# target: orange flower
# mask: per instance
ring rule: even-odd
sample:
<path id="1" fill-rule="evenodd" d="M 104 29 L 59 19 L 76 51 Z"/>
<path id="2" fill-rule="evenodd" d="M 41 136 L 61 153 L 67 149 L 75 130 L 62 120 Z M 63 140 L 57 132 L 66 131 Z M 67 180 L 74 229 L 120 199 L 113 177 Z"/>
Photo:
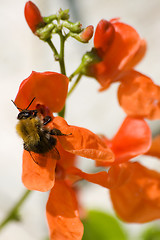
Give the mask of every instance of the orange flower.
<path id="1" fill-rule="evenodd" d="M 95 32 L 94 41 L 94 45 L 97 51 L 98 56 L 103 60 L 99 62 L 90 66 L 89 66 L 87 74 L 91 76 L 96 78 L 101 85 L 101 91 L 107 89 L 112 82 L 121 81 L 121 76 L 125 70 L 132 69 L 143 57 L 146 51 L 146 42 L 142 39 L 140 37 L 136 30 L 130 26 L 121 22 L 117 19 L 113 19 L 109 21 L 105 20 L 101 20 L 98 24 Z"/>
<path id="2" fill-rule="evenodd" d="M 135 162 L 136 163 L 126 163 L 126 172 L 130 168 L 130 164 L 133 164 L 134 169 L 128 180 L 124 184 L 117 188 L 110 190 L 111 199 L 115 210 L 118 215 L 123 221 L 135 223 L 143 223 L 151 221 L 160 218 L 160 173 L 146 168 L 139 163 Z"/>
<path id="3" fill-rule="evenodd" d="M 97 54 L 102 60 L 96 63 L 89 65 L 86 72 L 90 76 L 96 78 L 101 85 L 100 91 L 107 89 L 111 83 L 116 82 L 121 82 L 118 91 L 118 97 L 119 103 L 128 116 L 135 117 L 147 118 L 152 120 L 160 118 L 160 87 L 154 84 L 152 80 L 148 77 L 138 72 L 133 69 L 136 64 L 142 59 L 146 51 L 146 42 L 141 38 L 134 28 L 126 24 L 122 23 L 117 19 L 113 19 L 109 21 L 101 20 L 98 24 L 95 33 L 94 40 L 94 44 Z"/>
<path id="4" fill-rule="evenodd" d="M 83 233 L 83 225 L 80 221 L 76 196 L 76 193 L 72 185 L 79 177 L 68 175 L 67 170 L 75 165 L 75 156 L 78 155 L 98 161 L 114 161 L 114 156 L 112 152 L 101 139 L 97 135 L 86 129 L 74 126 L 69 126 L 65 120 L 61 117 L 54 117 L 52 113 L 61 111 L 64 106 L 68 88 L 68 78 L 64 75 L 52 72 L 47 72 L 41 73 L 33 72 L 30 76 L 22 82 L 15 100 L 16 105 L 21 112 L 25 111 L 33 113 L 41 120 L 45 119 L 51 119 L 45 126 L 42 124 L 41 128 L 49 133 L 50 130 L 56 129 L 64 135 L 61 136 L 55 135 L 57 142 L 55 147 L 49 151 L 42 153 L 37 153 L 24 150 L 23 155 L 23 162 L 22 181 L 27 188 L 31 190 L 47 191 L 51 189 L 46 208 L 47 219 L 50 231 L 50 239 L 59 240 L 59 239 L 70 240 L 81 240 Z M 27 122 L 33 120 L 34 115 L 31 115 Z M 36 99 L 30 104 L 34 97 Z"/>
<path id="5" fill-rule="evenodd" d="M 63 148 L 68 152 L 98 161 L 100 160 L 110 162 L 114 161 L 114 157 L 112 152 L 106 145 L 97 135 L 86 129 L 74 126 L 69 126 L 65 120 L 61 117 L 53 117 L 52 112 L 59 112 L 63 108 L 65 101 L 67 93 L 68 85 L 68 78 L 62 74 L 54 73 L 50 72 L 40 73 L 33 72 L 30 76 L 21 83 L 18 93 L 15 100 L 15 104 L 21 109 L 26 109 L 26 108 L 34 97 L 36 97 L 31 106 L 38 111 L 38 116 L 42 119 L 48 115 L 51 117 L 51 121 L 44 127 L 47 127 L 48 131 L 55 128 L 59 130 L 66 135 L 58 136 L 54 136 L 57 140 L 57 142 L 60 142 Z M 46 153 L 42 154 L 31 152 L 24 150 L 23 157 L 23 165 L 22 180 L 24 184 L 27 188 L 32 190 L 47 191 L 54 186 L 55 178 L 55 170 L 58 157 L 58 151 L 61 158 L 61 149 L 56 145 L 57 150 L 54 148 Z"/>
<path id="6" fill-rule="evenodd" d="M 128 116 L 134 117 L 147 118 L 152 120 L 160 118 L 160 87 L 153 83 L 153 81 L 148 77 L 138 72 L 133 69 L 136 64 L 142 59 L 146 51 L 146 42 L 141 38 L 134 28 L 126 24 L 122 23 L 117 19 L 113 19 L 109 21 L 101 20 L 98 24 L 95 33 L 94 40 L 94 44 L 97 54 L 101 60 L 97 63 L 92 64 L 88 66 L 86 73 L 90 76 L 96 78 L 101 85 L 100 91 L 107 89 L 111 83 L 116 82 L 121 82 L 118 91 L 118 97 L 119 103 L 124 110 Z"/>

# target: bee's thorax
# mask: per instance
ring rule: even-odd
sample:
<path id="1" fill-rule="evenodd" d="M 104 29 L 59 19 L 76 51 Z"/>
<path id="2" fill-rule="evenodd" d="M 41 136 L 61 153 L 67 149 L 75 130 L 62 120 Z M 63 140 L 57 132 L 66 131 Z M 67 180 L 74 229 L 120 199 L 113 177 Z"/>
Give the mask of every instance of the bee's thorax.
<path id="1" fill-rule="evenodd" d="M 18 135 L 22 138 L 24 142 L 29 142 L 27 141 L 32 142 L 38 142 L 40 140 L 39 133 L 41 126 L 41 122 L 39 118 L 35 117 L 36 118 L 31 118 L 19 120 L 16 126 L 16 128 Z"/>

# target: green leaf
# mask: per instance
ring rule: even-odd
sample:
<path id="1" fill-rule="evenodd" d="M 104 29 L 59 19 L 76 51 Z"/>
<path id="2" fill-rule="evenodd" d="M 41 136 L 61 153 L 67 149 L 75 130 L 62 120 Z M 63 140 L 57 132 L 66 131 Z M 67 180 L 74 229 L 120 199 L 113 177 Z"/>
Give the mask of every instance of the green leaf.
<path id="1" fill-rule="evenodd" d="M 82 240 L 127 240 L 127 238 L 126 234 L 124 230 L 117 219 L 110 215 L 103 212 L 98 211 L 94 210 L 90 210 L 86 219 L 82 221 L 84 225 L 84 234 Z"/>
<path id="2" fill-rule="evenodd" d="M 142 237 L 141 239 L 144 240 L 160 240 L 160 226 L 158 229 L 158 226 L 153 226 L 149 228 L 143 232 Z"/>

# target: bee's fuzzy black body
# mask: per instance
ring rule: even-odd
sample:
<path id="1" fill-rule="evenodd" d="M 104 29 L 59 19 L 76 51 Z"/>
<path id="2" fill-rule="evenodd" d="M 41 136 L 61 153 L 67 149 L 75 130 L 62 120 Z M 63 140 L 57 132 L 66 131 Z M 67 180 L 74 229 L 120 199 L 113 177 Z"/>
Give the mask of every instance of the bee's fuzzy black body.
<path id="1" fill-rule="evenodd" d="M 16 104 L 12 101 L 19 110 L 21 110 L 17 117 L 18 121 L 16 128 L 17 132 L 19 135 L 23 140 L 24 149 L 29 152 L 32 152 L 40 154 L 44 154 L 48 152 L 53 149 L 55 149 L 57 155 L 57 159 L 59 159 L 60 158 L 58 150 L 56 148 L 57 139 L 53 136 L 66 136 L 68 135 L 64 134 L 59 130 L 55 128 L 51 129 L 47 128 L 46 125 L 53 119 L 49 116 L 47 116 L 42 119 L 40 118 L 42 117 L 40 113 L 38 114 L 37 110 L 28 110 L 29 107 L 32 103 L 35 98 L 34 98 L 26 109 L 22 109 L 16 106 Z"/>
<path id="2" fill-rule="evenodd" d="M 51 136 L 51 131 L 45 127 L 44 123 L 38 116 L 32 115 L 30 117 L 26 118 L 19 119 L 19 121 L 16 126 L 17 132 L 22 138 L 24 142 L 24 149 L 30 152 L 31 151 L 37 153 L 45 153 L 50 151 L 56 145 L 57 141 L 55 137 Z M 20 112 L 21 116 L 22 116 L 23 112 Z"/>

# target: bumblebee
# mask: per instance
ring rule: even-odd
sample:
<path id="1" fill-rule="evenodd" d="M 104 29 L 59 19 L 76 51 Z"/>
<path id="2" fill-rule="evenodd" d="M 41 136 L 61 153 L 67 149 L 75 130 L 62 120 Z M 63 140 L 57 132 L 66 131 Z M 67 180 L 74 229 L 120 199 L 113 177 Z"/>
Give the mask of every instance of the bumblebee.
<path id="1" fill-rule="evenodd" d="M 20 112 L 17 117 L 18 121 L 19 120 L 16 126 L 16 129 L 18 134 L 23 140 L 23 146 L 25 150 L 29 152 L 33 160 L 38 164 L 33 158 L 31 152 L 42 154 L 48 153 L 49 151 L 53 149 L 57 154 L 57 159 L 61 159 L 58 151 L 56 148 L 57 139 L 53 136 L 67 136 L 67 134 L 63 134 L 59 129 L 54 128 L 50 130 L 45 126 L 53 119 L 49 116 L 46 116 L 46 117 L 42 119 L 40 118 L 37 110 L 29 110 L 29 108 L 34 100 L 35 99 L 34 97 L 26 109 L 22 109 L 18 107 L 17 107 L 13 100 L 12 101 L 16 107 Z"/>

